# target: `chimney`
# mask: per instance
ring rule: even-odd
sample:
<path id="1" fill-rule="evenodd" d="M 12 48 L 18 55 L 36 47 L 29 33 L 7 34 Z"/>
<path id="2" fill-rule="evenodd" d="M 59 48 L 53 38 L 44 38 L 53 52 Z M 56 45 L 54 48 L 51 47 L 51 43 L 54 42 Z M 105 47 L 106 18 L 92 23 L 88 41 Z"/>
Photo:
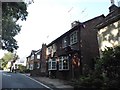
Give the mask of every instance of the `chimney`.
<path id="1" fill-rule="evenodd" d="M 114 4 L 112 4 L 109 8 L 109 12 L 112 12 L 116 10 L 117 9 L 119 8 Z"/>
<path id="2" fill-rule="evenodd" d="M 73 28 L 81 23 L 78 21 L 73 21 L 75 22 L 71 23 L 71 28 Z"/>

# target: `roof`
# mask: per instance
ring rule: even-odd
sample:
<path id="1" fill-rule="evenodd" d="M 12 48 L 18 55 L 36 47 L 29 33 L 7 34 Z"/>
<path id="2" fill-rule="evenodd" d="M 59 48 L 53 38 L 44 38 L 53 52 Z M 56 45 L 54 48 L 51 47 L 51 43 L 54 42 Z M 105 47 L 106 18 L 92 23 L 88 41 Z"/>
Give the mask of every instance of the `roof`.
<path id="1" fill-rule="evenodd" d="M 37 54 L 41 52 L 41 49 L 40 49 L 36 51 L 35 54 Z"/>
<path id="2" fill-rule="evenodd" d="M 97 18 L 101 17 L 105 17 L 103 14 L 99 16 L 98 16 L 84 22 L 80 22 L 79 24 L 72 28 L 68 31 L 63 34 L 56 39 L 52 41 L 52 42 L 47 45 L 48 48 L 50 46 L 63 37 L 77 29 L 80 29 L 78 28 L 86 23 L 96 19 Z"/>
<path id="3" fill-rule="evenodd" d="M 56 41 L 65 36 L 69 33 L 76 29 L 77 27 L 78 29 L 78 25 L 74 27 L 60 36 L 56 39 L 52 41 L 52 42 L 47 45 L 47 47 L 48 47 L 55 43 Z"/>
<path id="4" fill-rule="evenodd" d="M 31 57 L 31 55 L 40 53 L 41 49 L 37 50 L 32 50 L 30 55 L 25 58 L 27 58 Z"/>
<path id="5" fill-rule="evenodd" d="M 104 20 L 95 27 L 98 29 L 100 29 L 104 27 L 117 21 L 120 20 L 120 7 L 118 7 L 114 5 L 113 5 L 109 8 L 113 7 L 114 8 L 115 6 L 115 10 L 111 11 L 104 19 Z"/>

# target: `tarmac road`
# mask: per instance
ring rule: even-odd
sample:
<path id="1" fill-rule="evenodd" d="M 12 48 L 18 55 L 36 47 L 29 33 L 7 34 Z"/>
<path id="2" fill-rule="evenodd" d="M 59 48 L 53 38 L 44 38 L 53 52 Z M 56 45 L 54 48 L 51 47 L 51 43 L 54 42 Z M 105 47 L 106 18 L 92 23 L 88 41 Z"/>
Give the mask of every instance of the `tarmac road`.
<path id="1" fill-rule="evenodd" d="M 2 76 L 2 90 L 48 90 L 52 89 L 47 86 L 31 78 L 26 76 L 26 75 L 18 73 L 14 73 L 2 71 L 2 73 L 0 73 L 1 74 L 3 75 L 0 75 L 1 76 L 0 79 Z"/>

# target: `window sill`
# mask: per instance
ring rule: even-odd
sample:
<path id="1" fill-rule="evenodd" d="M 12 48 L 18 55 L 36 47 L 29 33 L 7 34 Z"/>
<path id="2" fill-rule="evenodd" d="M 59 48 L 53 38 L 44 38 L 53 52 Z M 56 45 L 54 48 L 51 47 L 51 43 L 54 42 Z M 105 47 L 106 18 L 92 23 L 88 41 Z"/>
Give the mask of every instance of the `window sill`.
<path id="1" fill-rule="evenodd" d="M 71 46 L 78 43 L 78 42 L 79 41 L 75 42 L 69 45 Z"/>
<path id="2" fill-rule="evenodd" d="M 59 71 L 68 71 L 70 69 L 59 69 Z"/>
<path id="3" fill-rule="evenodd" d="M 58 69 L 47 69 L 50 71 L 56 70 Z"/>

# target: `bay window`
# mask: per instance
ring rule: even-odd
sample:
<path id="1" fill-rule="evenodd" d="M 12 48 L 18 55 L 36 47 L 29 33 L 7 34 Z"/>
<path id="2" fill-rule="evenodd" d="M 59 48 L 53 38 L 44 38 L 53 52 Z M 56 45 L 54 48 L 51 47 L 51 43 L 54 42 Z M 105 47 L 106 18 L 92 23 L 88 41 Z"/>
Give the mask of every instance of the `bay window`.
<path id="1" fill-rule="evenodd" d="M 57 63 L 55 58 L 51 59 L 49 59 L 48 64 L 48 70 L 56 70 L 57 68 Z"/>
<path id="2" fill-rule="evenodd" d="M 68 56 L 61 56 L 59 59 L 59 70 L 69 70 L 69 61 Z"/>

